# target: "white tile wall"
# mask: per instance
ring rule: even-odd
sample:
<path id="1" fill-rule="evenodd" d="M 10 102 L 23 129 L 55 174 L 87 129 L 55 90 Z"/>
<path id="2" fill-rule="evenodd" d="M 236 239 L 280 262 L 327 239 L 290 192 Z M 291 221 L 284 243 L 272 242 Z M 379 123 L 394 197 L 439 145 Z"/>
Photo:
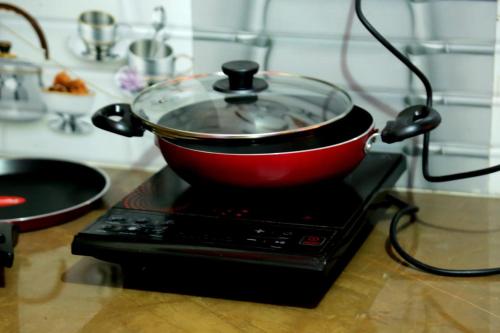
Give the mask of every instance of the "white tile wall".
<path id="1" fill-rule="evenodd" d="M 495 75 L 494 86 L 493 104 L 491 122 L 491 135 L 490 158 L 490 166 L 496 165 L 500 165 L 500 55 L 497 50 L 495 58 L 494 75 Z M 500 193 L 500 172 L 490 175 L 489 192 L 496 193 Z M 498 6 L 497 16 L 496 23 L 497 21 L 496 32 L 497 40 L 500 36 L 500 6 Z"/>
<path id="2" fill-rule="evenodd" d="M 194 23 L 196 27 L 207 27 L 216 28 L 226 31 L 243 30 L 260 31 L 265 20 L 267 24 L 266 30 L 276 33 L 281 32 L 287 34 L 302 34 L 336 36 L 343 35 L 348 18 L 347 14 L 352 2 L 344 0 L 233 0 L 229 1 L 219 0 L 192 0 Z M 366 15 L 375 26 L 388 37 L 397 39 L 412 38 L 414 30 L 417 38 L 474 40 L 495 39 L 489 32 L 495 29 L 495 4 L 490 1 L 479 0 L 465 1 L 458 0 L 438 1 L 364 0 L 362 4 Z M 353 35 L 360 37 L 368 37 L 368 33 L 356 19 L 353 28 Z M 263 19 L 262 13 L 268 2 L 268 13 L 267 20 Z"/>

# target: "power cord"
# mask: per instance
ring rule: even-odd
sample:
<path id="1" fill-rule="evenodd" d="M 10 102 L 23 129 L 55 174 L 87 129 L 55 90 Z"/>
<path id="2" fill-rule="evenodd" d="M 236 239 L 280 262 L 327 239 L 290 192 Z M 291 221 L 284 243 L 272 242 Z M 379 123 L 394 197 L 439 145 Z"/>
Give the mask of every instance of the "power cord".
<path id="1" fill-rule="evenodd" d="M 402 247 L 397 238 L 398 225 L 402 218 L 407 215 L 411 215 L 414 219 L 419 207 L 400 202 L 398 204 L 399 210 L 393 217 L 390 226 L 389 241 L 398 254 L 411 265 L 421 270 L 432 274 L 459 277 L 469 277 L 486 276 L 496 274 L 500 274 L 500 268 L 493 268 L 458 270 L 440 268 L 429 265 L 418 260 L 405 251 Z M 373 36 L 377 40 L 390 52 L 396 57 L 412 72 L 421 80 L 426 92 L 426 105 L 420 116 L 425 117 L 431 111 L 433 106 L 432 91 L 432 86 L 427 78 L 409 59 L 400 52 L 374 28 L 364 15 L 361 8 L 362 0 L 355 0 L 355 8 L 358 19 Z M 466 172 L 437 176 L 431 175 L 429 171 L 429 153 L 430 133 L 426 131 L 423 135 L 422 170 L 424 178 L 430 182 L 445 182 L 481 176 L 500 171 L 500 164 L 490 167 Z"/>
<path id="2" fill-rule="evenodd" d="M 390 202 L 399 208 L 395 215 L 393 217 L 390 224 L 389 239 L 392 246 L 395 250 L 406 262 L 419 269 L 426 272 L 437 275 L 456 277 L 473 277 L 486 276 L 500 274 L 500 268 L 463 269 L 447 269 L 429 265 L 418 260 L 407 252 L 403 248 L 397 238 L 398 227 L 404 216 L 410 215 L 413 221 L 416 219 L 416 214 L 420 208 L 404 202 L 390 195 Z"/>

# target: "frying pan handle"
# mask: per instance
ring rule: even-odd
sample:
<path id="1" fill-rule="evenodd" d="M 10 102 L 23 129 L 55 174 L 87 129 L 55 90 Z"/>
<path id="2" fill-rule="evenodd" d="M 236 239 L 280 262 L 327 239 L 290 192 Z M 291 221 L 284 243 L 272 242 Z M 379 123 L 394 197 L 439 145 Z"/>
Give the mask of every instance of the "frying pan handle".
<path id="1" fill-rule="evenodd" d="M 108 105 L 96 111 L 92 117 L 92 123 L 97 127 L 107 131 L 128 137 L 138 136 L 139 137 L 143 136 L 145 128 L 141 120 L 134 115 L 129 104 L 121 103 L 115 104 Z M 114 118 L 118 118 L 118 120 L 112 119 Z"/>
<path id="2" fill-rule="evenodd" d="M 14 258 L 14 248 L 17 242 L 18 232 L 19 228 L 15 225 L 11 223 L 0 223 L 0 267 L 12 267 L 13 262 Z"/>

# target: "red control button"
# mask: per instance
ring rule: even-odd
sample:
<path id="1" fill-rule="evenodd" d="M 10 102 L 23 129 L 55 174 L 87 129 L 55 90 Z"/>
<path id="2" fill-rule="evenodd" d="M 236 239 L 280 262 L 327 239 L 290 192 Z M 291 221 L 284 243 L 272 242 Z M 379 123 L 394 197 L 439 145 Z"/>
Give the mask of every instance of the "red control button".
<path id="1" fill-rule="evenodd" d="M 314 235 L 307 235 L 309 236 L 305 236 L 300 240 L 299 245 L 314 246 L 320 246 L 324 243 L 325 239 L 325 237 Z"/>

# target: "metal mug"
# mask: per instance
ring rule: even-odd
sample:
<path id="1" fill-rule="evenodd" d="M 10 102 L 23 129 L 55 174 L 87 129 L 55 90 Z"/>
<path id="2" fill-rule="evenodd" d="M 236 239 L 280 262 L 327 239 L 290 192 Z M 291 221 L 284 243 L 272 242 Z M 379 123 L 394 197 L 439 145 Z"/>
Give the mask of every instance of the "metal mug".
<path id="1" fill-rule="evenodd" d="M 102 11 L 94 10 L 86 11 L 80 14 L 78 21 L 78 29 L 80 38 L 82 39 L 90 52 L 108 52 L 115 44 L 117 37 L 117 24 L 115 18 L 110 14 Z"/>
<path id="2" fill-rule="evenodd" d="M 175 55 L 172 47 L 166 43 L 152 39 L 140 39 L 133 42 L 129 45 L 127 58 L 129 67 L 135 69 L 140 75 L 144 76 L 149 83 L 154 83 L 169 77 L 175 76 L 181 73 L 176 73 L 176 61 L 181 58 L 186 58 L 192 61 L 191 57 L 187 55 Z M 190 71 L 192 69 L 190 68 L 184 72 Z"/>

